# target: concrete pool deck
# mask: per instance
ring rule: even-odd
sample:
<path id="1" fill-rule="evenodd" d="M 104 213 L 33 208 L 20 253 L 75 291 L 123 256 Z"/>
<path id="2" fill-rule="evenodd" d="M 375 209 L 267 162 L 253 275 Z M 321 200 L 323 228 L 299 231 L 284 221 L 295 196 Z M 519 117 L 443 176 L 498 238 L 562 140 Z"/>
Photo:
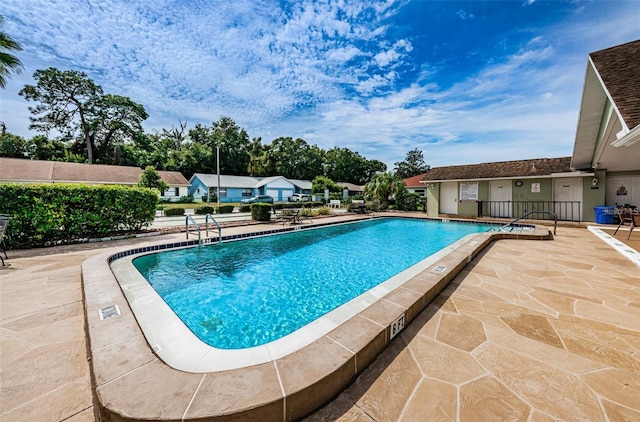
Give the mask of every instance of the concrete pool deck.
<path id="1" fill-rule="evenodd" d="M 429 420 L 443 415 L 453 420 L 474 420 L 468 415 L 530 420 L 574 419 L 619 420 L 640 418 L 640 408 L 636 398 L 640 393 L 640 279 L 638 267 L 585 229 L 559 227 L 555 240 L 542 242 L 503 240 L 492 243 L 437 297 L 345 391 L 308 420 Z M 83 326 L 85 322 L 80 286 L 80 263 L 105 250 L 150 241 L 137 239 L 39 250 L 9 252 L 11 267 L 1 271 L 0 345 L 1 371 L 0 420 L 95 420 Z M 157 363 L 137 355 L 138 362 L 128 362 L 139 374 L 140 390 L 162 397 L 167 391 L 155 391 L 146 382 L 145 371 Z M 225 387 L 225 379 L 212 379 L 208 388 Z M 224 229 L 228 232 L 257 229 L 251 226 Z M 162 236 L 163 242 L 185 237 L 181 235 Z M 232 403 L 235 395 L 228 390 L 225 399 Z M 122 390 L 123 399 L 133 392 Z"/>

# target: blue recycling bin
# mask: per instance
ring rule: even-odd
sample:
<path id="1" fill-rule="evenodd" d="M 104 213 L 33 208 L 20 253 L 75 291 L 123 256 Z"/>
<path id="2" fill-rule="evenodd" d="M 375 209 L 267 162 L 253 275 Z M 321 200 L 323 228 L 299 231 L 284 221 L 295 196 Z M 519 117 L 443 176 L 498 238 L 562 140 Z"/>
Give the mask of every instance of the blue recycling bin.
<path id="1" fill-rule="evenodd" d="M 613 224 L 614 220 L 614 213 L 615 215 L 614 207 L 603 206 L 599 206 L 594 208 L 596 215 L 596 223 L 601 224 Z"/>

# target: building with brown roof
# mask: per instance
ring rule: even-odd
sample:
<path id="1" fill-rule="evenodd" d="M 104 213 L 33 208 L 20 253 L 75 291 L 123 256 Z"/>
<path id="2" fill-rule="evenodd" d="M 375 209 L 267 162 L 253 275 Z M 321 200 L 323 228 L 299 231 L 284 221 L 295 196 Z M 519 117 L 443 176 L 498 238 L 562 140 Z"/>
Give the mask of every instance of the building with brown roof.
<path id="1" fill-rule="evenodd" d="M 0 183 L 57 183 L 76 184 L 80 183 L 89 185 L 108 184 L 135 186 L 139 181 L 143 170 L 137 167 L 49 161 L 34 160 L 0 157 Z M 161 199 L 170 200 L 175 200 L 188 194 L 189 181 L 179 172 L 175 171 L 158 171 L 161 178 L 170 188 L 161 195 Z"/>
<path id="2" fill-rule="evenodd" d="M 424 173 L 411 177 L 403 179 L 405 186 L 409 192 L 418 194 L 422 197 L 426 196 L 426 187 L 424 183 L 422 183 L 422 179 L 425 177 L 426 173 Z"/>
<path id="3" fill-rule="evenodd" d="M 640 206 L 640 40 L 589 54 L 584 87 L 572 157 L 536 159 L 431 168 L 420 181 L 427 187 L 428 215 L 443 215 L 486 216 L 515 218 L 530 212 L 538 212 L 542 218 L 555 213 L 560 220 L 585 221 L 596 221 L 596 206 Z"/>
<path id="4" fill-rule="evenodd" d="M 572 160 L 572 169 L 592 169 L 605 177 L 603 202 L 610 206 L 629 204 L 640 207 L 640 40 L 631 42 L 592 53 L 588 57 L 586 73 Z"/>

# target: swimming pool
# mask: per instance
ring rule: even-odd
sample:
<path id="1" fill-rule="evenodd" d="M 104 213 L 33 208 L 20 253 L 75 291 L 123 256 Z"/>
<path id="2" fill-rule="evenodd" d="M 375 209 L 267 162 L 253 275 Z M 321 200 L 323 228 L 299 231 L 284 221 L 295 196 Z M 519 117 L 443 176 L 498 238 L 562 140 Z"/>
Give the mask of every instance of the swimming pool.
<path id="1" fill-rule="evenodd" d="M 286 336 L 259 346 L 240 349 L 221 349 L 207 345 L 192 332 L 131 263 L 134 258 L 159 251 L 186 248 L 193 252 L 196 241 L 184 239 L 184 235 L 174 235 L 105 251 L 89 258 L 82 264 L 83 294 L 92 375 L 96 388 L 96 410 L 105 419 L 191 421 L 209 419 L 259 420 L 266 421 L 299 420 L 335 397 L 387 347 L 404 335 L 413 336 L 409 323 L 420 316 L 429 317 L 429 312 L 423 312 L 472 259 L 495 240 L 504 239 L 548 240 L 553 238 L 546 228 L 538 226 L 522 232 L 486 232 L 467 235 Z M 293 231 L 316 232 L 316 227 L 347 223 L 352 220 L 369 219 L 363 216 L 335 216 L 314 220 L 312 224 L 290 227 L 259 225 L 225 228 L 224 242 Z M 403 214 L 394 217 L 425 219 L 421 214 Z"/>
<path id="2" fill-rule="evenodd" d="M 286 336 L 355 298 L 465 236 L 488 231 L 492 226 L 486 225 L 396 218 L 374 220 L 233 242 L 214 247 L 192 248 L 151 254 L 136 258 L 132 263 L 171 308 L 197 337 L 209 345 L 221 349 L 242 349 L 263 345 Z"/>

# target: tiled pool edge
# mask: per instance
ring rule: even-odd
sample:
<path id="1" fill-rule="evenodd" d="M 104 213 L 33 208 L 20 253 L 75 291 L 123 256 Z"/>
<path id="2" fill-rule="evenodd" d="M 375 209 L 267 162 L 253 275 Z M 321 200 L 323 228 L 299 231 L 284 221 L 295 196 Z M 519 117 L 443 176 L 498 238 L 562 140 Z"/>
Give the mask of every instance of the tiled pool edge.
<path id="1" fill-rule="evenodd" d="M 600 228 L 596 226 L 592 226 L 588 226 L 588 230 L 615 249 L 615 250 L 640 267 L 640 254 L 632 248 L 617 239 Z"/>
<path id="2" fill-rule="evenodd" d="M 87 331 L 97 410 L 100 419 L 113 421 L 158 419 L 169 420 L 296 420 L 311 412 L 342 391 L 389 343 L 389 325 L 405 313 L 405 325 L 415 318 L 478 253 L 494 240 L 502 238 L 547 239 L 551 236 L 546 228 L 537 227 L 533 233 L 489 233 L 479 234 L 426 270 L 421 272 L 351 319 L 310 345 L 281 359 L 247 368 L 204 374 L 182 372 L 171 368 L 158 358 L 147 343 L 107 263 L 113 252 L 99 255 L 86 261 L 82 266 Z M 99 317 L 99 309 L 115 304 L 119 306 L 122 315 L 103 321 Z M 446 267 L 445 271 L 434 271 L 435 267 Z M 161 242 L 154 242 L 149 247 L 157 247 Z"/>

